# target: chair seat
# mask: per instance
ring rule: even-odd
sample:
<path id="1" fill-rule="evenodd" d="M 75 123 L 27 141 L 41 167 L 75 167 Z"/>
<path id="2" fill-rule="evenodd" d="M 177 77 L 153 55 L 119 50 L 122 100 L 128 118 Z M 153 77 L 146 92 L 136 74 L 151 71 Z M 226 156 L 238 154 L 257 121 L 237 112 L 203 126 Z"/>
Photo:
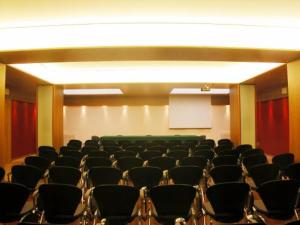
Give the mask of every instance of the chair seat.
<path id="1" fill-rule="evenodd" d="M 292 218 L 294 216 L 294 212 L 293 209 L 288 212 L 283 211 L 279 210 L 268 210 L 264 204 L 262 200 L 255 200 L 254 202 L 254 206 L 258 212 L 259 212 L 266 215 L 268 217 L 272 219 L 282 220 L 286 220 Z"/>
<path id="2" fill-rule="evenodd" d="M 208 215 L 214 219 L 215 220 L 219 222 L 228 223 L 234 223 L 239 221 L 243 219 L 243 214 L 241 215 L 238 213 L 215 213 L 215 212 L 210 203 L 211 202 L 206 201 L 205 203 L 204 201 L 203 207 Z"/>

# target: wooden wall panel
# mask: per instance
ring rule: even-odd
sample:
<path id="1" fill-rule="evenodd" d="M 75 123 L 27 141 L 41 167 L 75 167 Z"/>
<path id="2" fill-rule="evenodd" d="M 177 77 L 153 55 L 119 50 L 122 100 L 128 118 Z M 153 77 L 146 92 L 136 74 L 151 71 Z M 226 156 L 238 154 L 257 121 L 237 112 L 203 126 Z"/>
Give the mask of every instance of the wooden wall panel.
<path id="1" fill-rule="evenodd" d="M 57 149 L 59 149 L 63 144 L 63 108 L 64 102 L 63 87 L 61 86 L 54 86 L 53 89 L 53 98 L 52 117 L 52 132 L 53 146 Z"/>
<path id="2" fill-rule="evenodd" d="M 2 64 L 0 64 L 0 165 L 3 166 L 4 166 L 5 161 L 5 157 L 7 146 L 6 147 L 7 141 L 6 143 L 7 138 L 7 134 L 5 124 L 6 126 L 5 119 L 5 86 L 6 70 L 6 66 Z"/>
<path id="3" fill-rule="evenodd" d="M 230 136 L 235 145 L 239 145 L 241 142 L 241 118 L 240 99 L 240 86 L 238 85 L 231 85 L 230 88 Z"/>
<path id="4" fill-rule="evenodd" d="M 5 119 L 6 143 L 6 151 L 5 151 L 3 156 L 5 163 L 7 163 L 11 161 L 12 157 L 11 142 L 12 144 L 12 133 L 11 135 L 12 129 L 12 122 L 11 124 L 12 118 L 11 120 L 12 104 L 11 99 L 6 98 L 5 103 Z"/>
<path id="5" fill-rule="evenodd" d="M 300 133 L 300 60 L 298 60 L 288 64 L 288 82 L 289 104 L 289 134 L 290 140 L 289 138 L 290 144 L 289 142 L 290 148 L 290 152 L 294 153 L 297 161 L 300 161 L 300 137 L 299 139 Z"/>

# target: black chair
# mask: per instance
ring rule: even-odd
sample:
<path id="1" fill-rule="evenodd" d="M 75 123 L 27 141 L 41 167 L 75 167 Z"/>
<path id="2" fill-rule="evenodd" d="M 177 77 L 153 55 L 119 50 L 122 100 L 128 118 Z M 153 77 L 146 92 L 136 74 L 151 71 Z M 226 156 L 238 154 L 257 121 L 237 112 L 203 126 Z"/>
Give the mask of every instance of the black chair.
<path id="1" fill-rule="evenodd" d="M 117 225 L 126 224 L 130 222 L 134 219 L 135 213 L 133 212 L 137 201 L 139 197 L 139 190 L 135 187 L 119 185 L 102 185 L 94 188 L 92 192 L 92 196 L 96 204 L 97 210 L 98 208 L 96 215 L 94 224 L 98 223 L 95 221 L 104 219 L 108 222 L 106 223 L 112 225 Z M 116 203 L 118 204 L 111 204 Z"/>
<path id="2" fill-rule="evenodd" d="M 0 197 L 2 204 L 0 204 L 0 223 L 7 223 L 14 222 L 19 220 L 25 215 L 31 211 L 32 207 L 28 205 L 28 207 L 25 206 L 30 194 L 30 190 L 23 185 L 14 183 L 0 183 Z"/>
<path id="3" fill-rule="evenodd" d="M 72 151 L 79 151 L 81 150 L 73 146 L 61 146 L 60 148 L 59 155 L 63 155 L 65 152 Z"/>
<path id="4" fill-rule="evenodd" d="M 188 148 L 193 148 L 199 144 L 199 141 L 197 140 L 185 140 L 183 143 L 188 146 L 190 147 Z"/>
<path id="5" fill-rule="evenodd" d="M 213 151 L 211 150 L 201 150 L 199 151 L 200 150 L 196 151 L 193 153 L 193 156 L 199 156 L 203 157 L 208 160 L 211 161 L 214 157 L 215 155 Z"/>
<path id="6" fill-rule="evenodd" d="M 5 171 L 4 168 L 0 167 L 0 183 L 2 181 L 5 175 Z"/>
<path id="7" fill-rule="evenodd" d="M 232 182 L 243 182 L 242 169 L 240 166 L 236 165 L 223 165 L 221 166 L 217 166 L 211 169 L 209 173 L 210 176 L 215 184 L 221 183 Z"/>
<path id="8" fill-rule="evenodd" d="M 250 168 L 249 171 L 248 175 L 252 178 L 253 181 L 255 186 L 252 187 L 255 189 L 265 182 L 266 182 L 279 179 L 279 169 L 276 165 L 272 164 L 260 164 Z"/>
<path id="9" fill-rule="evenodd" d="M 36 156 L 30 156 L 26 157 L 24 161 L 26 165 L 34 166 L 40 169 L 42 171 L 43 175 L 49 167 L 50 165 L 50 161 L 47 159 L 42 157 Z"/>
<path id="10" fill-rule="evenodd" d="M 40 146 L 38 149 L 38 155 L 41 157 L 46 158 L 51 162 L 55 161 L 58 157 L 58 155 L 54 147 L 50 146 Z"/>
<path id="11" fill-rule="evenodd" d="M 185 219 L 185 221 L 189 219 L 191 215 L 190 211 L 196 194 L 196 189 L 189 185 L 184 185 L 177 184 L 173 185 L 167 185 L 157 186 L 150 189 L 149 195 L 152 201 L 156 211 L 157 215 L 153 214 L 158 222 L 165 225 L 169 225 L 174 224 L 176 218 L 180 217 Z"/>
<path id="12" fill-rule="evenodd" d="M 128 171 L 129 179 L 132 181 L 133 185 L 139 189 L 143 188 L 141 187 L 146 187 L 149 189 L 159 184 L 159 183 L 163 176 L 163 173 L 161 169 L 157 167 L 152 167 L 148 166 L 150 167 L 135 167 L 131 169 Z"/>
<path id="13" fill-rule="evenodd" d="M 139 167 L 143 165 L 143 160 L 139 158 L 133 157 L 123 157 L 119 158 L 116 162 L 116 165 L 120 170 L 124 172 L 125 171 L 129 170 L 135 167 Z"/>
<path id="14" fill-rule="evenodd" d="M 240 153 L 238 154 L 241 154 L 246 151 L 248 150 L 252 150 L 252 145 L 250 144 L 243 144 L 239 145 L 234 149 Z"/>
<path id="15" fill-rule="evenodd" d="M 82 216 L 84 211 L 84 207 L 81 203 L 82 193 L 81 189 L 77 188 L 76 186 L 63 184 L 44 184 L 39 187 L 38 195 L 41 207 L 44 213 L 44 218 L 46 221 L 46 223 L 59 224 L 68 224 L 74 222 Z"/>
<path id="16" fill-rule="evenodd" d="M 105 184 L 118 184 L 119 182 L 122 178 L 122 173 L 119 169 L 111 167 L 94 167 L 90 169 L 88 173 L 88 186 L 92 186 L 94 187 Z"/>
<path id="17" fill-rule="evenodd" d="M 281 172 L 281 175 L 285 176 L 285 172 L 287 168 L 290 164 L 294 163 L 294 154 L 290 153 L 282 153 L 284 154 L 280 154 L 273 157 L 272 160 L 273 164 L 277 165 L 279 168 Z"/>
<path id="18" fill-rule="evenodd" d="M 215 141 L 212 139 L 207 139 L 200 141 L 201 146 L 203 143 L 203 145 L 207 145 L 212 149 L 214 149 L 216 144 L 215 145 Z"/>
<path id="19" fill-rule="evenodd" d="M 286 220 L 292 218 L 294 215 L 294 209 L 298 193 L 299 185 L 296 181 L 292 180 L 279 180 L 273 181 L 266 182 L 260 185 L 260 186 L 257 190 L 261 199 L 262 200 L 254 200 L 254 208 L 260 213 L 270 218 L 280 220 Z"/>
<path id="20" fill-rule="evenodd" d="M 228 183 L 221 183 L 208 187 L 207 192 L 206 190 L 207 201 L 203 203 L 203 207 L 206 215 L 207 215 L 216 221 L 224 223 L 234 223 L 239 221 L 244 218 L 244 210 L 246 206 L 249 192 L 249 188 L 248 184 L 244 183 L 239 183 L 232 182 Z"/>
<path id="21" fill-rule="evenodd" d="M 132 142 L 129 140 L 121 140 L 119 141 L 118 142 L 119 146 L 123 147 L 122 148 L 122 149 L 126 149 L 127 147 L 132 146 Z"/>
<path id="22" fill-rule="evenodd" d="M 167 170 L 176 166 L 176 160 L 174 158 L 168 157 L 156 157 L 152 158 L 148 160 L 148 164 L 149 166 L 158 167 L 162 170 Z"/>
<path id="23" fill-rule="evenodd" d="M 60 158 L 59 156 L 55 162 L 55 165 L 58 166 L 65 166 L 70 167 L 79 168 L 80 166 L 81 161 L 78 159 L 73 157 L 65 156 L 60 156 Z"/>
<path id="24" fill-rule="evenodd" d="M 188 157 L 188 153 L 189 155 L 188 151 L 184 150 L 173 150 L 175 151 L 171 151 L 166 154 L 169 158 L 170 157 L 177 159 L 175 160 L 181 160 L 183 158 Z"/>
<path id="25" fill-rule="evenodd" d="M 287 167 L 286 171 L 286 175 L 290 178 L 289 179 L 297 180 L 296 181 L 300 183 L 300 163 L 294 163 L 292 164 L 291 164 Z"/>
<path id="26" fill-rule="evenodd" d="M 81 177 L 81 174 L 80 170 L 73 167 L 61 166 L 54 166 L 50 168 L 49 171 L 48 183 L 67 184 L 76 186 L 79 182 Z"/>
<path id="27" fill-rule="evenodd" d="M 146 150 L 148 151 L 144 151 L 140 153 L 139 152 L 139 157 L 143 159 L 145 161 L 155 157 L 159 157 L 162 156 L 163 153 L 161 151 L 153 150 Z"/>
<path id="28" fill-rule="evenodd" d="M 69 146 L 79 149 L 81 149 L 82 145 L 82 141 L 75 139 L 71 139 L 67 144 L 67 146 Z"/>
<path id="29" fill-rule="evenodd" d="M 81 151 L 83 155 L 87 155 L 100 152 L 99 148 L 94 146 L 86 146 L 82 147 Z"/>
<path id="30" fill-rule="evenodd" d="M 186 145 L 180 144 L 182 145 L 172 146 L 168 149 L 169 152 L 176 151 L 182 151 L 189 152 L 190 147 L 188 146 L 190 145 Z"/>
<path id="31" fill-rule="evenodd" d="M 107 147 L 111 146 L 118 147 L 119 146 L 117 142 L 113 140 L 105 140 L 101 139 L 101 144 L 102 142 L 103 147 Z"/>
<path id="32" fill-rule="evenodd" d="M 103 151 L 107 152 L 109 155 L 113 155 L 115 152 L 123 150 L 118 146 L 103 146 Z"/>
<path id="33" fill-rule="evenodd" d="M 138 146 L 130 146 L 125 149 L 127 151 L 135 152 L 137 154 L 142 152 L 146 149 L 144 147 Z"/>
<path id="34" fill-rule="evenodd" d="M 166 153 L 168 148 L 165 146 L 156 145 L 154 146 L 147 147 L 147 151 L 158 151 L 162 153 L 160 154 Z"/>
<path id="35" fill-rule="evenodd" d="M 113 154 L 115 160 L 117 160 L 123 157 L 134 157 L 136 156 L 136 152 L 130 151 L 125 151 L 121 150 L 123 151 L 118 151 Z"/>
<path id="36" fill-rule="evenodd" d="M 208 145 L 201 145 L 203 144 L 196 146 L 193 148 L 192 147 L 192 152 L 201 151 L 210 151 L 213 149 Z"/>
<path id="37" fill-rule="evenodd" d="M 11 172 L 12 177 L 11 178 L 12 183 L 16 183 L 21 184 L 25 186 L 32 192 L 34 191 L 36 186 L 39 181 L 43 176 L 43 174 L 41 170 L 36 167 L 27 165 L 16 165 L 12 167 Z"/>
<path id="38" fill-rule="evenodd" d="M 110 167 L 112 165 L 112 161 L 110 159 L 103 157 L 87 157 L 86 161 L 85 162 L 86 169 L 90 169 L 94 167 Z"/>
<path id="39" fill-rule="evenodd" d="M 85 147 L 94 147 L 98 149 L 99 148 L 99 144 L 98 141 L 94 140 L 86 140 L 84 144 Z"/>
<path id="40" fill-rule="evenodd" d="M 84 154 L 82 152 L 78 151 L 68 150 L 70 151 L 66 151 L 60 154 L 65 157 L 71 157 L 80 161 L 81 161 L 84 156 Z"/>
<path id="41" fill-rule="evenodd" d="M 171 169 L 170 169 L 168 174 L 175 184 L 185 184 L 195 186 L 195 185 L 199 185 L 201 179 L 203 175 L 203 169 L 197 166 L 178 166 L 180 167 L 175 167 Z"/>
<path id="42" fill-rule="evenodd" d="M 220 145 L 224 146 L 227 146 L 233 148 L 234 147 L 233 142 L 229 139 L 222 139 L 218 140 L 218 146 L 222 146 Z"/>
<path id="43" fill-rule="evenodd" d="M 108 152 L 102 151 L 98 151 L 100 150 L 96 151 L 90 152 L 86 154 L 83 152 L 84 155 L 90 157 L 96 157 L 109 158 L 109 156 L 110 156 Z"/>
<path id="44" fill-rule="evenodd" d="M 230 146 L 224 145 L 219 145 L 221 146 L 217 146 L 214 148 L 214 152 L 218 155 L 221 155 L 224 154 L 222 155 L 226 154 L 223 152 L 232 152 L 233 150 L 234 149 Z M 237 150 L 237 154 L 239 155 L 239 153 Z"/>
<path id="45" fill-rule="evenodd" d="M 262 154 L 263 156 L 264 152 L 262 149 L 258 148 L 255 149 L 250 149 L 245 151 L 240 154 L 241 159 L 251 156 L 259 154 Z"/>
<path id="46" fill-rule="evenodd" d="M 237 165 L 238 163 L 238 157 L 234 155 L 221 155 L 223 156 L 218 156 L 213 159 L 212 162 L 213 166 L 231 165 Z"/>
<path id="47" fill-rule="evenodd" d="M 191 157 L 186 157 L 180 160 L 179 162 L 180 166 L 197 166 L 201 168 L 201 169 L 205 169 L 207 166 L 207 159 L 203 157 L 199 156 L 189 156 Z"/>
<path id="48" fill-rule="evenodd" d="M 235 150 L 224 150 L 219 152 L 218 151 L 217 156 L 226 156 L 230 155 L 228 156 L 233 156 L 237 158 L 238 160 L 239 156 L 239 152 Z"/>
<path id="49" fill-rule="evenodd" d="M 245 168 L 247 171 L 248 173 L 250 169 L 250 168 L 256 165 L 262 164 L 266 164 L 267 163 L 267 159 L 265 155 L 263 154 L 258 154 L 254 155 L 243 158 L 242 163 Z"/>

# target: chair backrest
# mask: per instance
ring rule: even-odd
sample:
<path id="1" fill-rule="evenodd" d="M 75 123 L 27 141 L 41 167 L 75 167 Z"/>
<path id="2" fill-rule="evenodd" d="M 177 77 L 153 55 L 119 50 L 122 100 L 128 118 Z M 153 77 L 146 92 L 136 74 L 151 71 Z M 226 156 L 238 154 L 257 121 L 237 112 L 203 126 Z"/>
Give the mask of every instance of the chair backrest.
<path id="1" fill-rule="evenodd" d="M 96 186 L 106 184 L 118 184 L 122 177 L 122 173 L 119 169 L 111 167 L 94 167 L 90 169 L 88 173 L 88 177 L 92 184 L 92 186 Z"/>
<path id="2" fill-rule="evenodd" d="M 284 219 L 291 218 L 294 214 L 294 209 L 297 197 L 299 187 L 299 183 L 293 180 L 278 180 L 276 181 L 271 181 L 261 184 L 257 191 L 259 194 L 267 209 L 272 212 L 275 212 L 279 219 Z"/>
<path id="3" fill-rule="evenodd" d="M 236 156 L 234 157 L 239 158 L 239 152 L 233 149 L 229 150 L 228 148 L 227 150 L 223 150 L 218 152 L 217 155 L 218 156 L 226 156 L 230 155 L 231 156 Z"/>
<path id="4" fill-rule="evenodd" d="M 215 146 L 216 145 L 214 140 L 212 139 L 207 139 L 200 141 L 201 146 L 203 143 L 203 145 L 207 145 L 211 147 L 209 148 L 213 149 Z"/>
<path id="5" fill-rule="evenodd" d="M 248 150 L 252 150 L 252 145 L 250 144 L 240 144 L 242 145 L 238 145 L 235 150 L 239 152 L 239 154 L 241 154 L 246 151 Z"/>
<path id="6" fill-rule="evenodd" d="M 218 146 L 222 146 L 220 145 L 231 147 L 232 149 L 233 145 L 233 142 L 229 139 L 222 139 L 218 140 L 217 144 L 218 142 Z"/>
<path id="7" fill-rule="evenodd" d="M 224 165 L 220 166 L 217 166 L 211 169 L 210 174 L 210 175 L 213 180 L 215 184 L 221 183 L 232 182 L 240 182 L 242 179 L 242 169 L 240 166 L 236 165 Z"/>
<path id="8" fill-rule="evenodd" d="M 136 156 L 136 152 L 132 151 L 125 151 L 121 150 L 123 151 L 118 151 L 113 154 L 114 155 L 114 159 L 118 160 L 119 159 L 122 157 L 134 157 Z"/>
<path id="9" fill-rule="evenodd" d="M 194 156 L 200 156 L 206 158 L 207 160 L 211 160 L 213 159 L 215 155 L 213 151 L 211 150 L 198 150 L 194 152 L 193 155 Z"/>
<path id="10" fill-rule="evenodd" d="M 158 151 L 162 153 L 162 154 L 166 152 L 167 152 L 167 147 L 165 146 L 157 145 L 153 145 L 155 146 L 151 146 L 147 147 L 147 151 Z"/>
<path id="11" fill-rule="evenodd" d="M 110 224 L 116 224 L 112 221 L 118 221 L 118 224 L 126 224 L 131 221 L 132 217 L 131 216 L 136 203 L 139 197 L 139 190 L 135 187 L 120 185 L 102 185 L 94 188 L 92 194 L 95 201 L 97 207 L 100 212 L 101 218 L 106 218 Z M 111 204 L 115 202 L 117 204 Z"/>
<path id="12" fill-rule="evenodd" d="M 145 161 L 155 157 L 158 157 L 162 156 L 163 153 L 161 151 L 153 150 L 147 150 L 145 151 L 144 151 L 140 153 L 139 152 L 139 157 L 143 159 Z"/>
<path id="13" fill-rule="evenodd" d="M 2 181 L 5 175 L 5 171 L 4 168 L 0 167 L 0 183 Z"/>
<path id="14" fill-rule="evenodd" d="M 212 160 L 212 164 L 215 166 L 230 165 L 237 165 L 238 161 L 238 157 L 234 155 L 221 155 L 216 157 Z M 233 149 L 232 151 L 234 151 Z"/>
<path id="15" fill-rule="evenodd" d="M 149 166 L 158 167 L 163 170 L 167 170 L 176 166 L 176 160 L 174 158 L 168 157 L 156 157 L 152 158 L 148 160 L 148 164 Z"/>
<path id="16" fill-rule="evenodd" d="M 50 162 L 52 162 L 56 160 L 58 156 L 58 154 L 55 149 L 54 147 L 50 146 L 40 146 L 38 149 L 38 155 L 41 157 L 47 158 Z"/>
<path id="17" fill-rule="evenodd" d="M 114 154 L 116 152 L 121 150 L 122 149 L 118 146 L 103 146 L 103 150 L 109 154 L 110 155 Z"/>
<path id="18" fill-rule="evenodd" d="M 55 162 L 55 165 L 58 166 L 65 166 L 70 167 L 79 168 L 80 164 L 81 161 L 78 159 L 73 157 L 67 156 L 61 156 L 60 158 L 59 156 Z"/>
<path id="19" fill-rule="evenodd" d="M 14 183 L 0 183 L 0 197 L 2 204 L 0 204 L 0 222 L 2 223 L 6 223 L 16 221 L 20 219 L 22 215 L 21 216 L 21 211 L 27 200 L 30 194 L 30 190 L 23 185 Z"/>
<path id="20" fill-rule="evenodd" d="M 70 151 L 66 151 L 61 154 L 62 156 L 67 157 L 71 157 L 81 161 L 81 159 L 82 159 L 84 155 L 83 153 L 79 151 L 69 150 Z"/>
<path id="21" fill-rule="evenodd" d="M 184 150 L 173 150 L 175 151 L 171 151 L 167 153 L 167 156 L 170 157 L 177 159 L 175 160 L 180 160 L 185 157 L 188 157 L 188 153 L 189 155 L 188 151 Z"/>
<path id="22" fill-rule="evenodd" d="M 42 157 L 36 156 L 29 156 L 27 157 L 26 157 L 24 161 L 26 165 L 34 166 L 40 169 L 42 172 L 44 174 L 46 170 L 47 170 L 50 165 L 50 161 L 47 159 Z"/>
<path id="23" fill-rule="evenodd" d="M 85 163 L 85 167 L 86 165 L 87 169 L 90 169 L 94 167 L 110 167 L 112 165 L 112 161 L 109 159 L 105 157 L 87 157 Z"/>
<path id="24" fill-rule="evenodd" d="M 135 167 L 139 167 L 143 165 L 143 160 L 141 158 L 131 157 L 122 157 L 118 159 L 116 165 L 120 170 L 125 171 L 129 170 Z"/>
<path id="25" fill-rule="evenodd" d="M 255 166 L 254 166 L 249 169 L 249 174 L 257 187 L 264 183 L 265 182 L 279 179 L 279 167 L 273 164 L 260 164 Z"/>
<path id="26" fill-rule="evenodd" d="M 192 149 L 193 152 L 200 151 L 208 151 L 212 150 L 211 146 L 202 144 L 198 145 L 193 148 Z"/>
<path id="27" fill-rule="evenodd" d="M 39 197 L 42 209 L 43 209 L 46 221 L 49 223 L 57 223 L 55 224 L 61 223 L 67 218 L 74 215 L 76 209 L 80 203 L 82 195 L 82 190 L 72 185 L 60 184 L 44 184 L 39 187 Z"/>
<path id="28" fill-rule="evenodd" d="M 240 154 L 241 158 L 242 159 L 246 157 L 253 156 L 253 155 L 262 154 L 263 156 L 264 152 L 262 149 L 258 148 L 256 149 L 249 149 L 245 151 Z"/>
<path id="29" fill-rule="evenodd" d="M 12 177 L 12 182 L 15 183 L 21 184 L 25 186 L 32 191 L 34 190 L 38 182 L 42 177 L 43 175 L 42 171 L 38 168 L 33 166 L 25 165 L 16 165 L 11 168 Z"/>
<path id="30" fill-rule="evenodd" d="M 150 167 L 135 167 L 129 170 L 128 173 L 130 179 L 133 183 L 133 185 L 139 189 L 145 186 L 146 187 L 149 189 L 159 184 L 160 180 L 162 179 L 163 173 L 161 169 L 157 167 L 152 167 L 148 166 Z"/>
<path id="31" fill-rule="evenodd" d="M 190 209 L 196 194 L 196 189 L 189 185 L 174 184 L 176 185 L 167 185 L 157 186 L 150 189 L 149 195 L 153 203 L 157 213 L 157 218 L 158 222 L 165 224 L 169 224 L 170 222 L 174 223 L 174 219 L 178 217 L 182 217 L 186 219 L 190 216 L 189 215 Z"/>
<path id="32" fill-rule="evenodd" d="M 92 146 L 86 146 L 82 147 L 81 151 L 83 155 L 87 155 L 91 153 L 95 153 L 100 151 L 98 147 Z"/>
<path id="33" fill-rule="evenodd" d="M 257 154 L 253 155 L 243 158 L 242 162 L 247 171 L 249 171 L 251 167 L 255 166 L 256 165 L 263 164 L 267 163 L 267 159 L 265 155 L 263 154 Z"/>
<path id="34" fill-rule="evenodd" d="M 84 144 L 84 146 L 88 147 L 92 147 L 99 148 L 99 144 L 98 141 L 94 140 L 86 140 Z"/>
<path id="35" fill-rule="evenodd" d="M 207 190 L 206 193 L 207 198 L 216 214 L 227 215 L 234 218 L 236 223 L 243 218 L 244 214 L 244 208 L 247 202 L 248 195 L 250 189 L 248 184 L 244 183 L 236 183 L 232 182 L 230 183 L 221 183 L 210 186 Z"/>
<path id="36" fill-rule="evenodd" d="M 188 152 L 190 148 L 189 145 L 186 145 L 182 144 L 180 145 L 172 146 L 169 148 L 169 152 L 176 151 L 183 151 Z"/>
<path id="37" fill-rule="evenodd" d="M 76 186 L 78 183 L 81 177 L 81 173 L 80 170 L 73 167 L 61 166 L 54 166 L 49 169 L 49 176 L 48 181 L 49 183 L 66 184 L 72 185 Z"/>
<path id="38" fill-rule="evenodd" d="M 169 170 L 169 176 L 173 181 L 176 184 L 180 184 L 195 185 L 199 185 L 201 179 L 203 175 L 203 169 L 197 166 L 178 166 L 180 167 L 175 167 Z"/>
<path id="39" fill-rule="evenodd" d="M 109 156 L 110 156 L 108 152 L 102 151 L 92 151 L 94 152 L 90 152 L 86 154 L 84 152 L 84 155 L 87 155 L 89 157 L 96 157 L 109 158 Z"/>
<path id="40" fill-rule="evenodd" d="M 82 145 L 82 141 L 76 139 L 72 139 L 68 141 L 70 142 L 67 143 L 67 146 L 72 146 L 77 148 L 80 149 Z"/>
<path id="41" fill-rule="evenodd" d="M 199 156 L 189 156 L 191 157 L 186 157 L 180 160 L 179 163 L 182 166 L 197 166 L 201 168 L 202 169 L 206 168 L 207 166 L 207 159 L 203 157 Z"/>
<path id="42" fill-rule="evenodd" d="M 285 170 L 290 164 L 294 163 L 294 154 L 290 153 L 282 153 L 284 154 L 280 154 L 273 157 L 272 160 L 273 164 L 277 165 L 278 166 L 280 170 Z"/>
<path id="43" fill-rule="evenodd" d="M 289 178 L 295 180 L 300 183 L 300 163 L 295 163 L 291 164 L 287 167 L 286 174 Z"/>
<path id="44" fill-rule="evenodd" d="M 129 151 L 137 153 L 135 154 L 143 152 L 145 149 L 144 147 L 138 146 L 130 146 L 128 147 L 124 150 Z"/>

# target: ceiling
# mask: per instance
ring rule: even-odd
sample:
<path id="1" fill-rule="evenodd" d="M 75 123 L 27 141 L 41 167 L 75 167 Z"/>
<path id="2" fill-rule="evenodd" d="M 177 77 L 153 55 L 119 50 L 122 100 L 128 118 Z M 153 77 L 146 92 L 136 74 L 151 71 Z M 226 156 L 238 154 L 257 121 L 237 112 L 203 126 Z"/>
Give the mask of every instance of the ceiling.
<path id="1" fill-rule="evenodd" d="M 46 73 L 52 72 L 47 63 L 51 63 L 51 68 L 59 68 L 67 74 L 84 67 L 86 72 L 92 70 L 96 64 L 101 65 L 105 62 L 120 63 L 127 61 L 134 63 L 137 68 L 140 63 L 157 62 L 158 66 L 170 61 L 174 64 L 198 62 L 204 65 L 209 63 L 214 67 L 219 67 L 219 61 L 229 64 L 238 65 L 242 62 L 273 62 L 286 63 L 300 58 L 300 16 L 299 12 L 300 1 L 290 0 L 285 1 L 273 0 L 254 0 L 250 1 L 222 0 L 207 1 L 203 0 L 154 0 L 150 1 L 144 0 L 82 0 L 78 1 L 66 0 L 29 0 L 25 1 L 15 0 L 0 0 L 0 35 L 2 40 L 0 44 L 0 62 L 7 64 L 24 63 L 39 63 L 48 69 Z M 154 84 L 150 83 L 140 85 L 128 83 L 120 84 L 111 84 L 99 81 L 94 84 L 65 84 L 65 88 L 78 87 L 118 87 L 124 90 L 129 95 L 137 95 L 166 94 L 174 87 L 198 87 L 208 82 L 212 87 L 227 87 L 232 81 L 222 82 L 218 84 L 205 80 L 195 83 L 190 83 L 186 80 L 176 84 L 169 82 Z M 258 73 L 253 72 L 253 76 L 266 72 L 265 70 Z M 267 73 L 268 77 L 272 77 L 272 73 Z M 272 78 L 265 82 L 274 82 Z M 248 67 L 245 72 L 249 71 Z"/>

